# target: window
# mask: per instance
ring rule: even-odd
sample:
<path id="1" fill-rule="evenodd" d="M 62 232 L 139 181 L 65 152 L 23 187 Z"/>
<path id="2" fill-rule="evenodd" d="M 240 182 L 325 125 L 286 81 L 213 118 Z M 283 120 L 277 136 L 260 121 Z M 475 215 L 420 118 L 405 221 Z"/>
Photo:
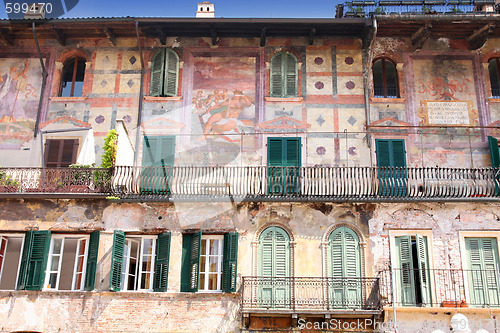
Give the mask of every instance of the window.
<path id="1" fill-rule="evenodd" d="M 491 94 L 493 98 L 500 98 L 500 62 L 499 64 L 500 59 L 499 58 L 495 58 L 495 59 L 490 60 L 488 67 L 491 87 Z"/>
<path id="2" fill-rule="evenodd" d="M 194 234 L 187 234 L 183 235 L 182 265 L 181 274 L 181 292 L 211 291 L 236 292 L 236 287 L 238 242 L 238 233 L 227 233 L 222 236 L 210 235 L 202 235 L 202 231 Z"/>
<path id="3" fill-rule="evenodd" d="M 160 234 L 156 236 L 135 236 L 131 235 L 126 237 L 124 232 L 119 231 L 115 231 L 114 234 L 112 256 L 112 262 L 110 278 L 110 290 L 115 291 L 139 290 L 146 291 L 167 291 L 167 286 L 171 235 L 169 232 Z"/>
<path id="4" fill-rule="evenodd" d="M 95 278 L 99 240 L 99 230 L 87 235 L 52 235 L 50 231 L 28 231 L 24 238 L 17 284 L 17 290 L 39 290 L 43 289 L 50 290 L 94 290 Z"/>
<path id="5" fill-rule="evenodd" d="M 69 59 L 65 64 L 63 69 L 61 90 L 60 95 L 62 97 L 77 97 L 83 95 L 83 87 L 86 63 L 85 59 L 77 57 Z"/>
<path id="6" fill-rule="evenodd" d="M 290 292 L 291 288 L 289 279 L 278 279 L 290 277 L 291 273 L 290 262 L 290 238 L 286 231 L 279 227 L 269 227 L 263 231 L 259 238 L 258 271 L 258 276 L 263 278 L 258 282 L 258 300 L 260 307 L 275 308 L 281 308 L 289 306 L 290 302 Z"/>
<path id="7" fill-rule="evenodd" d="M 271 60 L 270 81 L 270 97 L 298 97 L 298 62 L 296 56 L 289 52 L 283 51 L 284 52 L 279 52 L 274 55 Z"/>
<path id="8" fill-rule="evenodd" d="M 500 306 L 500 301 L 499 297 L 500 291 L 498 278 L 499 260 L 498 255 L 497 238 L 477 237 L 466 237 L 465 242 L 468 270 L 467 270 L 470 301 L 472 306 Z"/>
<path id="9" fill-rule="evenodd" d="M 429 265 L 427 245 L 427 237 L 417 234 L 397 237 L 395 239 L 396 251 L 397 255 L 395 264 L 396 280 L 398 284 L 398 290 L 399 296 L 397 302 L 403 306 L 432 306 L 431 295 L 431 290 Z"/>
<path id="10" fill-rule="evenodd" d="M 300 187 L 300 171 L 298 167 L 301 165 L 301 138 L 283 138 L 269 137 L 267 142 L 268 152 L 268 157 L 267 161 L 268 169 L 268 175 L 267 179 L 268 183 L 268 193 L 273 194 L 295 194 L 299 193 Z"/>
<path id="11" fill-rule="evenodd" d="M 179 65 L 179 58 L 175 51 L 168 49 L 161 49 L 153 57 L 152 61 L 150 91 L 150 96 L 167 97 L 178 95 L 178 87 Z"/>
<path id="12" fill-rule="evenodd" d="M 359 238 L 353 230 L 347 227 L 339 227 L 332 232 L 329 237 L 328 251 L 329 257 L 329 277 L 334 279 L 329 279 L 330 306 L 333 308 L 361 308 L 362 304 L 361 256 L 360 251 Z"/>
<path id="13" fill-rule="evenodd" d="M 162 194 L 169 193 L 170 189 L 169 183 L 170 184 L 172 173 L 172 169 L 168 167 L 174 166 L 175 152 L 175 136 L 145 136 L 144 138 L 142 167 L 144 167 L 141 176 L 141 192 L 151 194 Z"/>
<path id="14" fill-rule="evenodd" d="M 390 196 L 403 196 L 407 195 L 407 179 L 405 151 L 405 144 L 404 140 L 396 139 L 376 139 L 376 147 L 377 165 L 379 168 L 378 175 L 380 184 L 379 185 L 379 195 Z"/>
<path id="15" fill-rule="evenodd" d="M 372 71 L 373 73 L 374 97 L 381 98 L 395 98 L 399 97 L 398 79 L 397 75 L 396 68 L 393 62 L 387 59 L 383 58 L 374 62 Z"/>
<path id="16" fill-rule="evenodd" d="M 12 235 L 0 235 L 0 290 L 16 290 L 18 271 L 21 255 L 23 244 L 23 235 Z"/>
<path id="17" fill-rule="evenodd" d="M 47 139 L 45 145 L 44 160 L 45 158 L 45 167 L 69 167 L 69 165 L 74 164 L 76 161 L 78 149 L 78 139 Z"/>

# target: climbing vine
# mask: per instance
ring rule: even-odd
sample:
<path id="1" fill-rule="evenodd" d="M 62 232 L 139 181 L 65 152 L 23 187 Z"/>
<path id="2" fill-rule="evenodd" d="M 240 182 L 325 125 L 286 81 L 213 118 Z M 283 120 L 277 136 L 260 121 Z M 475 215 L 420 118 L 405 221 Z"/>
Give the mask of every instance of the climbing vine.
<path id="1" fill-rule="evenodd" d="M 117 131 L 113 129 L 113 130 L 109 131 L 105 139 L 103 148 L 104 152 L 102 156 L 102 160 L 101 165 L 102 168 L 110 168 L 114 166 L 115 165 L 117 150 L 117 140 L 118 136 Z"/>

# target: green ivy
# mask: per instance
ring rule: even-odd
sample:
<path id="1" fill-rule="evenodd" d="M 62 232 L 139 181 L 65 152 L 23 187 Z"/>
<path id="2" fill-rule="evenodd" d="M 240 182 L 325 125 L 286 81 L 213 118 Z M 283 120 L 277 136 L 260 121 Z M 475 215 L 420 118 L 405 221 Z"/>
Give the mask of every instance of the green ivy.
<path id="1" fill-rule="evenodd" d="M 105 139 L 104 144 L 104 148 L 103 146 L 104 153 L 102 156 L 102 160 L 101 167 L 104 168 L 109 168 L 114 167 L 116 159 L 117 149 L 117 141 L 118 135 L 117 131 L 113 129 L 109 131 Z"/>

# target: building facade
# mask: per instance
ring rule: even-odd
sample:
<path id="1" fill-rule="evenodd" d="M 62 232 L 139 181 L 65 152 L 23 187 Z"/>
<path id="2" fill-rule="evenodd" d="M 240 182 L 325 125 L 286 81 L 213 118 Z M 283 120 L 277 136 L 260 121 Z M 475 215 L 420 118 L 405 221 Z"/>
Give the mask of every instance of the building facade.
<path id="1" fill-rule="evenodd" d="M 471 328 L 495 332 L 500 305 L 499 266 L 500 209 L 498 205 L 499 191 L 500 81 L 498 13 L 460 10 L 473 4 L 456 4 L 457 12 L 441 13 L 386 13 L 381 3 L 361 2 L 335 19 L 108 18 L 1 22 L 0 57 L 0 260 L 0 331 L 71 332 L 152 332 L 189 331 L 218 332 L 326 330 L 348 332 L 394 332 L 425 332 L 449 327 L 452 316 L 459 312 L 469 317 Z M 113 166 L 108 167 L 105 151 L 114 156 Z M 117 138 L 104 141 L 112 130 Z"/>

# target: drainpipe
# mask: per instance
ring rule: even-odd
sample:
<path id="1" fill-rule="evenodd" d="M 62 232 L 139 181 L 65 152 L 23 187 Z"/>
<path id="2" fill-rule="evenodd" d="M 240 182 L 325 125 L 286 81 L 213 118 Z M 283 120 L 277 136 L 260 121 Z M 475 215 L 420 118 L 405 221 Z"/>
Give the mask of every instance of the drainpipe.
<path id="1" fill-rule="evenodd" d="M 136 19 L 136 29 L 137 39 L 140 55 L 141 70 L 140 87 L 139 98 L 138 111 L 137 124 L 136 141 L 136 145 L 134 153 L 134 158 L 133 167 L 137 166 L 138 162 L 137 161 L 140 142 L 140 136 L 141 132 L 140 128 L 142 120 L 143 96 L 144 82 L 144 73 L 145 71 L 144 66 L 144 62 L 142 48 L 139 32 L 138 26 L 138 22 Z"/>
<path id="2" fill-rule="evenodd" d="M 373 36 L 369 36 L 370 34 L 363 36 L 363 48 L 362 52 L 363 60 L 363 79 L 364 89 L 365 111 L 367 134 L 367 144 L 368 148 L 371 148 L 371 137 L 370 132 L 371 128 L 370 105 L 370 101 L 369 80 L 370 66 L 372 57 L 372 53 L 370 47 L 374 40 L 376 36 L 377 32 L 377 21 L 375 16 L 372 20 L 373 28 Z M 372 149 L 369 149 L 370 155 L 370 166 L 373 166 L 373 154 Z"/>
<path id="3" fill-rule="evenodd" d="M 46 81 L 48 76 L 43 60 L 36 33 L 35 27 L 35 23 L 33 21 L 32 26 L 32 28 L 34 37 L 39 58 L 42 70 L 42 82 L 39 101 L 38 108 L 35 125 L 34 134 L 34 138 L 36 138 L 38 132 L 42 106 L 42 102 L 46 85 Z"/>

